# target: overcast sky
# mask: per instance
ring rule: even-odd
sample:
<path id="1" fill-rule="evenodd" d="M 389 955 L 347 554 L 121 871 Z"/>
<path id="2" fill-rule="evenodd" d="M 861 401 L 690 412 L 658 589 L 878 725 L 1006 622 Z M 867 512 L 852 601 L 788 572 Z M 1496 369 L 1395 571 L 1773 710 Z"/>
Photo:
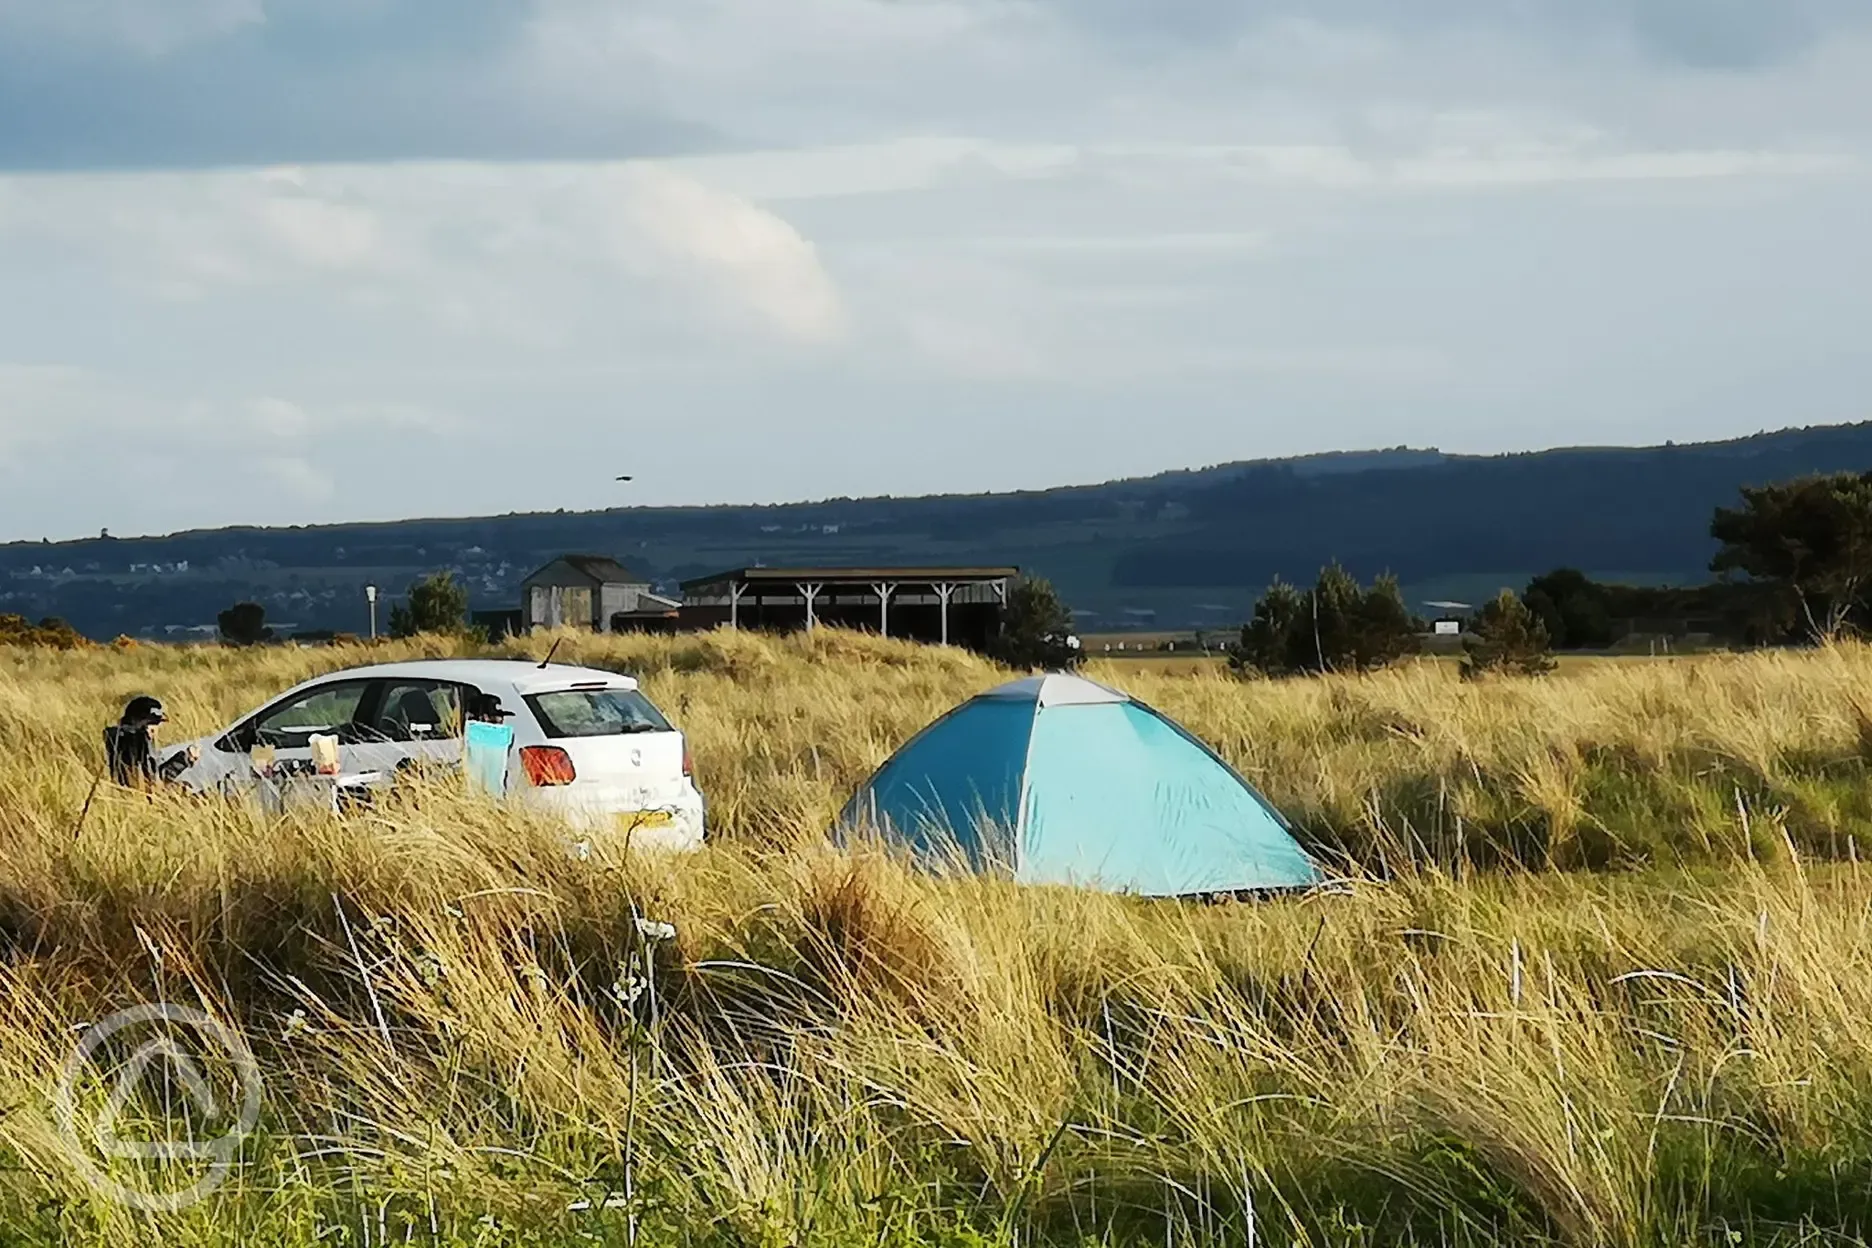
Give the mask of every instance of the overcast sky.
<path id="1" fill-rule="evenodd" d="M 1872 2 L 1864 0 L 412 0 L 0 0 L 0 539 L 651 503 L 745 501 L 1046 486 L 1252 457 L 1405 443 L 1471 451 L 1703 438 L 1872 417 Z"/>

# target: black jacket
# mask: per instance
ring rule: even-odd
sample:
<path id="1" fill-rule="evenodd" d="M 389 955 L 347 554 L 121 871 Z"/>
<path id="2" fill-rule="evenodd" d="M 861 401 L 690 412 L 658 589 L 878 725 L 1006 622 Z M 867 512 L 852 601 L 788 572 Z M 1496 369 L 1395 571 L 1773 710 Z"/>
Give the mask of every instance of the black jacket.
<path id="1" fill-rule="evenodd" d="M 179 750 L 166 761 L 158 761 L 147 731 L 120 725 L 113 725 L 104 729 L 105 749 L 112 781 L 128 787 L 148 788 L 174 782 L 190 765 L 186 750 Z"/>

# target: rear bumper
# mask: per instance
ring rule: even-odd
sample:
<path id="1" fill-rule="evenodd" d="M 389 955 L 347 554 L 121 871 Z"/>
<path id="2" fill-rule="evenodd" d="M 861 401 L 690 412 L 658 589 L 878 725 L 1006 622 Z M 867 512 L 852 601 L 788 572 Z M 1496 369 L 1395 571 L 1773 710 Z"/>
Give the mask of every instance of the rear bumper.
<path id="1" fill-rule="evenodd" d="M 705 842 L 706 805 L 701 793 L 689 784 L 671 800 L 648 803 L 637 800 L 630 794 L 588 789 L 575 785 L 562 788 L 539 789 L 523 788 L 515 796 L 523 802 L 564 818 L 580 835 L 624 843 L 634 848 L 680 851 L 699 849 Z"/>

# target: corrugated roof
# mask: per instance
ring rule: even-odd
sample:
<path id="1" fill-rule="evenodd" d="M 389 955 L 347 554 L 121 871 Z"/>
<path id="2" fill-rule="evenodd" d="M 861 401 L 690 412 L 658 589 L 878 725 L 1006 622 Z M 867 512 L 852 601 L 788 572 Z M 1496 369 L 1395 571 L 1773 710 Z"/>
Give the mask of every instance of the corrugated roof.
<path id="1" fill-rule="evenodd" d="M 887 581 L 920 584 L 939 582 L 990 581 L 1016 578 L 1020 574 L 1017 566 L 851 566 L 847 567 L 746 567 L 682 581 L 684 589 L 738 580 L 748 582 L 823 582 L 834 583 Z"/>
<path id="2" fill-rule="evenodd" d="M 638 595 L 638 606 L 632 610 L 615 613 L 613 618 L 659 618 L 675 615 L 683 605 L 678 601 L 644 591 Z"/>
<path id="3" fill-rule="evenodd" d="M 601 584 L 648 584 L 647 580 L 634 574 L 614 558 L 600 555 L 569 554 L 560 556 L 537 570 L 526 579 L 531 581 L 556 564 L 563 563 Z"/>

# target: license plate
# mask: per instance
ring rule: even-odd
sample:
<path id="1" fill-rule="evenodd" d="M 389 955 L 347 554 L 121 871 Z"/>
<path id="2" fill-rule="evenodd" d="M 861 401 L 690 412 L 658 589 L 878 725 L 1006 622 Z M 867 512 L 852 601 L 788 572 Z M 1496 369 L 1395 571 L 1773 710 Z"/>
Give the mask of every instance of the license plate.
<path id="1" fill-rule="evenodd" d="M 637 811 L 624 813 L 616 816 L 617 825 L 624 830 L 649 829 L 669 827 L 673 822 L 673 816 L 667 811 Z"/>

